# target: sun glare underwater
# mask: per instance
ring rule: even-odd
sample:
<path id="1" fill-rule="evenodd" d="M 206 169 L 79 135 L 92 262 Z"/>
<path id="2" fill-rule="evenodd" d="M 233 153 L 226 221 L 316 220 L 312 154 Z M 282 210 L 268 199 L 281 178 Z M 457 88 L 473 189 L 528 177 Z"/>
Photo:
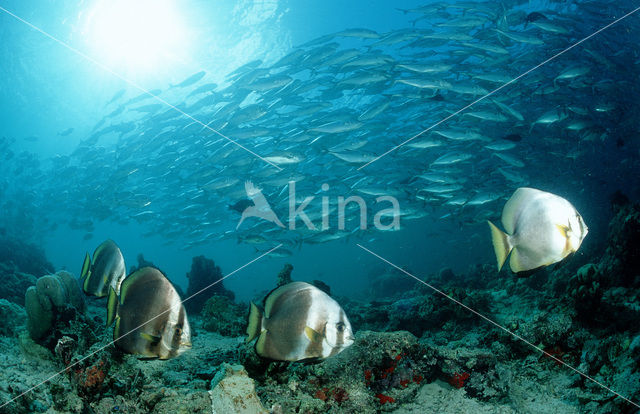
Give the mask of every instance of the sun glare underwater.
<path id="1" fill-rule="evenodd" d="M 0 0 L 0 277 L 0 413 L 461 413 L 631 413 L 640 410 L 640 85 L 640 7 L 629 1 L 417 1 L 171 0 L 32 2 Z"/>
<path id="2" fill-rule="evenodd" d="M 188 56 L 189 44 L 195 40 L 189 37 L 188 28 L 180 12 L 177 2 L 169 0 L 146 0 L 126 1 L 122 0 L 110 1 L 97 1 L 86 15 L 84 32 L 88 43 L 91 47 L 90 55 L 110 68 L 127 73 L 136 73 L 147 74 L 162 64 L 174 66 Z"/>

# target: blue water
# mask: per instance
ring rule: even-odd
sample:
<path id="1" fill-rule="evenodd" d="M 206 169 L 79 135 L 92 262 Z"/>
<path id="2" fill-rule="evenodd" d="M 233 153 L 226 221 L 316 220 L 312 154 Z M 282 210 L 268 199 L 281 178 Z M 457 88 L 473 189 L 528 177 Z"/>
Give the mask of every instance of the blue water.
<path id="1" fill-rule="evenodd" d="M 366 307 L 346 299 L 381 300 L 367 310 L 417 316 L 438 302 L 399 293 L 385 309 L 382 275 L 407 279 L 399 268 L 436 285 L 457 275 L 473 289 L 446 286 L 447 293 L 496 312 L 495 319 L 524 335 L 547 328 L 558 337 L 554 353 L 567 351 L 568 361 L 595 371 L 604 365 L 616 374 L 589 372 L 636 402 L 636 385 L 621 389 L 620 383 L 636 369 L 614 364 L 630 361 L 639 337 L 626 321 L 638 308 L 616 301 L 618 285 L 606 286 L 606 296 L 591 280 L 575 282 L 576 269 L 584 263 L 598 263 L 606 249 L 614 192 L 636 203 L 640 198 L 640 48 L 638 41 L 640 14 L 632 1 L 504 1 L 500 2 L 227 0 L 143 1 L 38 1 L 0 0 L 0 239 L 19 239 L 41 249 L 55 269 L 80 274 L 83 258 L 107 238 L 119 244 L 128 269 L 137 265 L 138 254 L 160 268 L 184 293 L 193 257 L 203 255 L 215 261 L 238 302 L 258 301 L 275 286 L 277 275 L 286 263 L 293 264 L 293 280 L 322 280 L 349 311 Z M 500 224 L 503 205 L 518 187 L 534 187 L 568 199 L 590 228 L 587 236 L 568 266 L 553 274 L 566 279 L 502 279 L 509 270 L 491 274 L 496 262 L 487 220 Z M 623 309 L 625 332 L 610 334 L 606 321 L 585 315 L 585 308 L 567 309 L 590 288 L 600 309 Z M 448 321 L 441 334 L 418 330 L 443 316 L 412 325 L 411 317 L 389 322 L 422 336 L 423 346 L 441 346 L 468 322 Z M 518 305 L 510 301 L 513 292 L 538 306 L 541 317 L 517 324 Z M 447 349 L 442 349 L 429 382 L 457 377 Z M 310 230 L 292 213 L 307 197 L 313 197 L 306 212 L 317 229 Z M 496 276 L 498 292 L 479 291 L 495 282 L 469 280 L 477 274 Z M 373 330 L 381 327 L 367 315 L 350 315 L 351 320 Z M 494 350 L 500 337 L 493 332 L 476 345 Z M 519 350 L 506 362 L 530 365 L 531 357 Z M 340 226 L 341 199 L 361 200 L 347 205 L 345 227 Z M 567 341 L 561 326 L 565 322 L 580 331 Z M 553 309 L 560 314 L 555 322 L 543 322 Z M 378 222 L 380 210 L 394 206 L 393 211 Z M 489 325 L 478 319 L 479 338 Z M 481 370 L 469 367 L 474 382 Z M 482 270 L 468 271 L 474 265 L 489 265 Z M 608 363 L 597 354 L 614 354 Z M 371 399 L 378 392 L 366 384 Z M 605 258 L 617 257 L 614 247 Z M 624 346 L 611 345 L 619 337 Z"/>
<path id="2" fill-rule="evenodd" d="M 145 188 L 157 218 L 147 221 L 130 218 L 144 209 L 126 206 L 126 197 L 139 192 L 146 177 L 139 172 L 118 184 L 118 192 L 110 195 L 109 176 L 116 169 L 110 151 L 128 151 L 131 140 L 145 131 L 137 130 L 121 138 L 107 134 L 91 146 L 101 150 L 92 155 L 90 170 L 74 151 L 85 144 L 97 123 L 119 106 L 107 103 L 119 90 L 126 90 L 119 103 L 150 90 L 162 90 L 161 99 L 180 107 L 188 91 L 206 82 L 224 83 L 227 74 L 244 64 L 259 59 L 266 68 L 299 46 L 329 34 L 352 28 L 365 28 L 383 35 L 397 30 L 442 33 L 443 12 L 424 15 L 396 10 L 420 7 L 423 2 L 312 2 L 260 1 L 223 2 L 187 1 L 172 6 L 185 40 L 149 65 L 118 60 L 113 50 L 101 50 L 92 30 L 97 20 L 87 20 L 98 2 L 30 3 L 8 0 L 1 5 L 24 22 L 2 11 L 0 19 L 2 75 L 0 81 L 1 135 L 13 141 L 9 148 L 16 156 L 2 165 L 2 227 L 42 246 L 54 266 L 78 273 L 85 250 L 90 252 L 105 238 L 117 240 L 128 264 L 134 265 L 139 252 L 162 268 L 174 282 L 184 286 L 192 257 L 202 254 L 215 260 L 227 274 L 258 256 L 253 245 L 239 243 L 234 233 L 184 250 L 180 249 L 207 233 L 233 232 L 239 216 L 231 214 L 226 205 L 235 200 L 221 191 L 196 202 L 195 212 L 176 223 L 171 213 L 194 203 L 179 196 L 202 185 L 202 181 L 186 177 L 164 189 Z M 356 243 L 370 245 L 396 262 L 423 275 L 448 267 L 461 272 L 473 263 L 494 263 L 485 218 L 498 218 L 503 202 L 519 184 L 500 177 L 499 166 L 527 176 L 522 183 L 563 195 L 575 205 L 591 228 L 584 250 L 603 243 L 609 212 L 608 196 L 617 188 L 636 199 L 638 195 L 637 101 L 638 49 L 632 41 L 639 18 L 635 14 L 529 74 L 495 95 L 524 114 L 524 122 L 514 118 L 499 124 L 458 115 L 445 125 L 477 128 L 495 141 L 516 129 L 524 137 L 510 153 L 525 161 L 524 168 L 510 167 L 476 143 L 446 142 L 442 148 L 396 152 L 361 171 L 386 187 L 400 189 L 400 204 L 423 211 L 425 217 L 401 222 L 401 230 L 392 232 L 357 232 L 338 241 L 287 247 L 293 256 L 263 259 L 224 282 L 244 300 L 270 287 L 284 262 L 295 265 L 294 278 L 327 280 L 339 294 L 361 296 L 369 278 L 384 270 L 384 264 L 357 248 Z M 514 78 L 631 10 L 632 2 L 507 2 L 507 9 L 522 18 L 532 11 L 541 10 L 555 23 L 569 30 L 561 35 L 513 22 L 513 31 L 543 39 L 544 45 L 521 44 L 502 39 L 510 58 L 488 70 Z M 335 98 L 333 109 L 359 111 L 378 98 L 393 99 L 393 106 L 373 121 L 376 130 L 367 135 L 366 152 L 379 155 L 482 96 L 447 92 L 443 104 L 410 96 L 420 91 L 394 81 L 420 75 L 391 71 L 383 88 L 356 89 L 346 98 Z M 419 185 L 412 178 L 428 170 L 430 162 L 452 149 L 462 149 L 475 157 L 451 173 L 463 186 L 455 193 L 470 197 L 483 190 L 500 194 L 495 200 L 477 207 L 445 206 L 446 197 L 426 202 L 415 199 Z M 280 145 L 278 139 L 241 143 L 261 155 L 273 148 L 306 154 L 303 162 L 284 169 L 307 176 L 306 196 L 314 194 L 325 181 L 337 189 L 342 178 L 354 175 L 359 164 L 336 163 L 320 140 L 315 148 L 308 142 Z M 446 77 L 450 82 L 466 78 L 469 70 L 478 75 L 484 66 L 458 40 L 419 47 L 400 47 L 410 41 L 378 48 L 395 59 L 392 65 L 409 61 L 440 62 L 445 55 L 453 65 Z M 232 190 L 241 192 L 244 180 L 260 176 L 268 166 L 253 159 L 247 166 L 223 168 L 224 160 L 205 161 L 197 170 L 209 168 L 239 178 Z M 528 128 L 539 116 L 553 108 L 565 109 L 570 105 L 585 106 L 587 115 L 570 112 L 567 120 Z M 526 96 L 541 87 L 550 87 L 557 75 L 570 66 L 588 66 L 589 73 L 560 83 L 554 94 Z M 308 130 L 310 119 L 281 119 L 267 115 L 255 123 L 287 134 L 293 126 Z M 475 28 L 451 29 L 496 42 L 493 16 Z M 175 136 L 190 160 L 206 155 L 196 138 Z M 375 40 L 337 37 L 338 49 L 356 47 L 364 54 Z M 156 163 L 157 143 L 136 154 L 134 162 L 143 165 Z M 204 69 L 206 78 L 181 90 L 167 88 Z M 591 126 L 577 132 L 566 129 L 569 120 L 588 119 Z M 169 179 L 192 172 L 189 161 L 168 172 Z M 51 162 L 51 158 L 71 156 L 72 171 Z M 351 179 L 331 196 L 354 194 Z M 263 98 L 269 104 L 297 97 L 286 94 Z M 146 118 L 126 108 L 116 119 Z M 340 134 L 333 144 L 354 139 L 360 132 Z M 280 241 L 268 234 L 269 243 L 255 246 L 263 252 Z M 308 72 L 297 75 L 300 82 L 310 81 L 319 74 Z M 594 105 L 600 102 L 613 106 L 605 112 L 596 112 Z M 461 18 L 474 14 L 452 9 L 449 15 Z M 217 121 L 214 111 L 202 116 L 204 122 Z M 327 156 L 336 173 L 323 170 Z M 500 85 L 476 81 L 489 91 Z M 91 200 L 101 196 L 106 204 L 100 207 Z M 334 67 L 335 80 L 346 76 Z M 145 18 L 156 19 L 152 6 Z M 492 59 L 504 56 L 486 52 Z"/>

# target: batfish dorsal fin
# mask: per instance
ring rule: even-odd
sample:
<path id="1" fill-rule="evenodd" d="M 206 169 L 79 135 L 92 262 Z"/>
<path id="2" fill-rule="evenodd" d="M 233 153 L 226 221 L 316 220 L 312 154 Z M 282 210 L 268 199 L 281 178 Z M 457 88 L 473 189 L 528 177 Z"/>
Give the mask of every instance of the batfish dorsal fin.
<path id="1" fill-rule="evenodd" d="M 286 290 L 283 285 L 272 291 L 264 300 L 264 314 L 267 319 L 271 316 L 274 304 L 277 300 Z"/>
<path id="2" fill-rule="evenodd" d="M 149 270 L 149 268 L 145 267 L 135 271 L 125 278 L 121 285 L 120 290 L 120 303 L 123 304 L 127 294 L 129 287 L 136 282 L 136 280 L 145 275 Z"/>
<path id="3" fill-rule="evenodd" d="M 280 297 L 290 291 L 306 287 L 308 284 L 304 282 L 295 281 L 279 287 L 270 292 L 265 299 L 264 306 L 264 310 L 265 318 L 269 319 L 271 317 L 274 305 Z"/>
<path id="4" fill-rule="evenodd" d="M 114 243 L 109 239 L 101 243 L 95 250 L 93 256 L 94 260 L 96 260 L 96 259 L 106 247 L 107 246 L 111 243 Z"/>

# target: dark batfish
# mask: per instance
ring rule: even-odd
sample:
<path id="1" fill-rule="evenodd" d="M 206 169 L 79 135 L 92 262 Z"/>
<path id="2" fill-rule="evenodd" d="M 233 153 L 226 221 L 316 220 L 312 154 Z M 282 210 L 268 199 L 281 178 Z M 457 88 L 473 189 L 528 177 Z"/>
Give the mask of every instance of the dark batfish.
<path id="1" fill-rule="evenodd" d="M 255 347 L 257 354 L 265 358 L 284 361 L 295 361 L 326 358 L 337 354 L 352 344 L 354 340 L 352 329 L 345 313 L 338 303 L 324 292 L 312 285 L 302 282 L 292 282 L 276 289 L 266 296 L 264 304 L 264 316 L 255 304 L 251 303 L 249 322 L 247 329 L 247 343 L 258 337 Z"/>
<path id="2" fill-rule="evenodd" d="M 197 82 L 205 76 L 206 72 L 205 71 L 201 71 L 197 73 L 196 73 L 179 83 L 174 85 L 171 85 L 172 89 L 174 87 L 184 87 L 189 86 Z"/>
<path id="3" fill-rule="evenodd" d="M 95 249 L 92 260 L 88 253 L 86 253 L 80 277 L 83 289 L 86 294 L 101 297 L 108 295 L 111 286 L 118 293 L 120 290 L 120 286 L 126 274 L 126 269 L 124 259 L 120 250 L 116 243 L 111 240 L 106 240 Z"/>
<path id="4" fill-rule="evenodd" d="M 109 325 L 115 320 L 114 340 L 117 347 L 127 353 L 153 358 L 168 359 L 179 355 L 191 347 L 190 327 L 185 309 L 175 288 L 171 283 L 158 269 L 150 267 L 144 267 L 129 275 L 122 284 L 120 296 L 112 288 L 109 293 L 107 324 Z"/>

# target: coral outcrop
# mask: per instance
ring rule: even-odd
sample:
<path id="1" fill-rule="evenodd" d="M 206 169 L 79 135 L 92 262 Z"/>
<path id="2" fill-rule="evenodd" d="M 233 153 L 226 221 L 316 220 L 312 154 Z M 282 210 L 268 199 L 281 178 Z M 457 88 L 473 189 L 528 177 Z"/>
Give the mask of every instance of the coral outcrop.
<path id="1" fill-rule="evenodd" d="M 573 305 L 577 312 L 577 317 L 586 324 L 599 326 L 600 328 L 613 327 L 618 330 L 638 329 L 638 320 L 640 320 L 640 205 L 624 204 L 616 208 L 617 213 L 610 223 L 607 247 L 605 252 L 601 259 L 596 263 L 587 264 L 580 268 L 570 280 L 567 289 L 567 293 L 573 300 Z M 615 314 L 615 318 L 610 317 Z"/>
<path id="2" fill-rule="evenodd" d="M 47 260 L 43 251 L 40 247 L 27 243 L 15 238 L 3 237 L 0 240 L 0 263 L 4 263 L 12 266 L 16 271 L 34 275 L 48 274 L 54 271 L 52 264 Z"/>
<path id="3" fill-rule="evenodd" d="M 185 302 L 185 306 L 188 312 L 195 313 L 200 313 L 206 301 L 214 295 L 218 295 L 225 296 L 233 300 L 234 296 L 233 292 L 225 288 L 221 279 L 223 276 L 220 268 L 215 265 L 214 261 L 203 256 L 197 256 L 192 259 L 191 269 L 186 276 L 189 281 L 186 296 L 191 298 Z M 192 297 L 195 293 L 199 293 Z"/>
<path id="4" fill-rule="evenodd" d="M 36 285 L 28 288 L 25 294 L 25 305 L 27 316 L 27 325 L 31 338 L 38 341 L 50 333 L 56 321 L 68 321 L 74 318 L 77 313 L 83 313 L 85 309 L 85 304 L 82 293 L 76 279 L 69 272 L 61 271 L 53 275 L 45 275 L 36 280 Z"/>
<path id="5" fill-rule="evenodd" d="M 202 305 L 202 313 L 193 313 L 193 349 L 169 361 L 143 361 L 110 347 L 111 332 L 90 321 L 104 314 L 104 307 L 90 301 L 86 321 L 74 307 L 62 276 L 49 275 L 34 282 L 27 305 L 36 300 L 46 322 L 49 309 L 55 315 L 45 336 L 35 343 L 18 323 L 0 332 L 0 344 L 7 358 L 0 360 L 0 398 L 7 401 L 62 369 L 64 373 L 48 385 L 8 404 L 11 413 L 46 412 L 208 413 L 217 412 L 323 413 L 436 412 L 510 413 L 541 412 L 627 414 L 634 408 L 591 379 L 636 402 L 640 400 L 640 297 L 635 256 L 627 254 L 637 244 L 638 206 L 624 205 L 611 222 L 607 248 L 600 255 L 577 255 L 557 268 L 550 267 L 527 278 L 518 278 L 507 272 L 497 272 L 493 264 L 475 265 L 465 272 L 447 270 L 418 276 L 441 293 L 417 282 L 392 290 L 393 280 L 407 275 L 390 273 L 372 286 L 375 299 L 367 302 L 343 298 L 339 299 L 355 330 L 355 343 L 338 355 L 311 363 L 282 363 L 261 358 L 240 338 L 246 323 L 246 306 L 234 303 L 232 295 L 214 291 Z M 223 277 L 213 262 L 201 256 L 194 259 L 190 280 L 190 294 Z M 0 315 L 7 319 L 20 319 L 20 306 L 0 300 Z M 290 280 L 292 267 L 284 267 L 279 280 Z"/>
<path id="6" fill-rule="evenodd" d="M 8 263 L 0 262 L 0 278 L 2 281 L 2 287 L 0 290 L 0 298 L 5 299 L 18 304 L 24 306 L 25 295 L 24 294 L 27 288 L 35 284 L 37 279 L 34 275 L 18 271 L 13 263 Z"/>
<path id="7" fill-rule="evenodd" d="M 212 332 L 216 332 L 222 335 L 234 337 L 244 335 L 248 310 L 248 306 L 236 304 L 230 297 L 216 294 L 209 298 L 205 303 L 202 309 L 201 315 L 202 319 L 202 325 L 205 330 Z"/>
<path id="8" fill-rule="evenodd" d="M 277 277 L 277 280 L 276 287 L 279 287 L 287 284 L 292 282 L 291 275 L 291 274 L 293 270 L 293 266 L 292 265 L 287 263 L 279 273 Z"/>
<path id="9" fill-rule="evenodd" d="M 14 336 L 19 328 L 24 324 L 26 314 L 24 308 L 16 304 L 4 299 L 0 299 L 0 322 L 0 335 L 5 336 Z"/>

